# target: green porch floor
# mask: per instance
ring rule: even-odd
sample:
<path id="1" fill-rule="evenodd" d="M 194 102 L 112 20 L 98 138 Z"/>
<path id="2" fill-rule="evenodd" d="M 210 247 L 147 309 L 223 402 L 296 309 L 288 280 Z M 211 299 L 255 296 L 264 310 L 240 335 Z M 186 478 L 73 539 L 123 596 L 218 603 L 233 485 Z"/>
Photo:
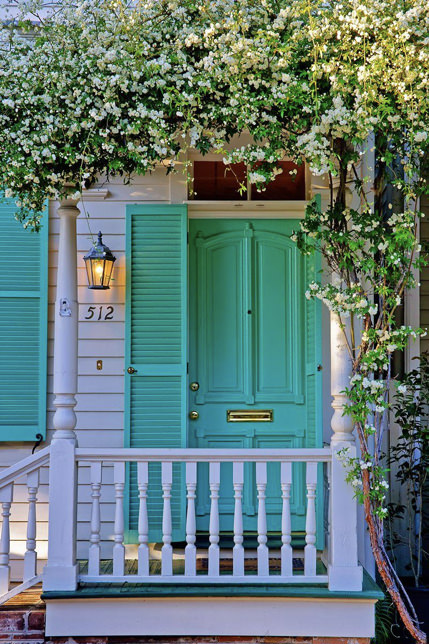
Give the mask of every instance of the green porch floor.
<path id="1" fill-rule="evenodd" d="M 212 584 L 203 582 L 186 584 L 180 583 L 137 583 L 127 582 L 119 583 L 101 582 L 96 584 L 90 583 L 81 583 L 76 591 L 47 591 L 42 594 L 42 600 L 58 599 L 113 598 L 141 597 L 145 598 L 168 597 L 259 597 L 263 596 L 276 597 L 291 597 L 337 599 L 356 599 L 379 600 L 384 598 L 384 594 L 368 574 L 364 570 L 363 587 L 362 591 L 329 591 L 327 584 L 290 584 L 273 581 L 269 584 L 260 584 L 229 581 L 225 583 Z"/>

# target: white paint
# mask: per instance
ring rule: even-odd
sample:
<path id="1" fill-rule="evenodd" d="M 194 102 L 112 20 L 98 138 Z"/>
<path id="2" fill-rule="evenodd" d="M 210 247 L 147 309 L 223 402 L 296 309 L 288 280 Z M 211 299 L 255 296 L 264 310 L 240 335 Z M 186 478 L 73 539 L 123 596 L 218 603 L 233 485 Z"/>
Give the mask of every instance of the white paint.
<path id="1" fill-rule="evenodd" d="M 100 506 L 101 474 L 102 462 L 96 462 L 91 464 L 91 495 L 92 499 L 91 522 L 91 526 L 90 543 L 88 557 L 88 574 L 93 575 L 98 575 L 100 566 Z"/>
<path id="2" fill-rule="evenodd" d="M 44 571 L 43 588 L 48 589 L 74 590 L 77 585 L 76 540 L 77 484 L 77 467 L 75 458 L 76 440 L 75 428 L 76 424 L 76 415 L 74 409 L 76 405 L 78 355 L 78 319 L 76 257 L 76 219 L 79 213 L 75 200 L 69 199 L 61 202 L 58 212 L 60 219 L 60 234 L 59 245 L 55 325 L 54 386 L 54 400 L 55 412 L 53 420 L 55 431 L 51 446 L 51 457 L 49 475 L 49 515 L 48 562 Z M 63 299 L 68 299 L 71 312 L 69 317 L 59 316 L 60 304 Z"/>
<path id="3" fill-rule="evenodd" d="M 194 462 L 188 462 L 186 465 L 186 477 L 187 499 L 186 533 L 185 564 L 185 575 L 191 577 L 196 577 L 196 514 L 195 505 L 197 482 L 197 464 Z"/>
<path id="4" fill-rule="evenodd" d="M 267 545 L 267 526 L 265 500 L 266 496 L 267 474 L 267 469 L 266 462 L 258 462 L 256 465 L 256 482 L 258 502 L 258 509 L 257 526 L 258 534 L 257 538 L 258 544 L 257 552 L 258 572 L 258 576 L 269 576 L 269 553 Z"/>
<path id="5" fill-rule="evenodd" d="M 353 428 L 353 421 L 349 415 L 343 415 L 344 407 L 347 402 L 347 398 L 344 392 L 345 388 L 349 386 L 352 372 L 352 366 L 345 335 L 340 323 L 339 316 L 335 313 L 331 311 L 330 316 L 331 361 L 331 383 L 332 407 L 334 411 L 331 420 L 331 427 L 334 435 L 331 438 L 331 442 L 348 442 L 354 445 Z M 349 329 L 348 322 L 344 322 L 347 333 Z"/>
<path id="6" fill-rule="evenodd" d="M 281 559 L 281 572 L 282 576 L 288 576 L 292 575 L 293 559 L 293 552 L 291 544 L 291 524 L 290 501 L 292 478 L 292 464 L 288 462 L 281 462 L 281 479 L 282 501 L 282 536 Z"/>
<path id="7" fill-rule="evenodd" d="M 8 484 L 0 490 L 0 498 L 2 521 L 0 544 L 0 595 L 6 594 L 9 590 L 10 574 L 10 567 L 9 563 L 10 551 L 10 511 L 13 498 L 13 484 Z"/>
<path id="8" fill-rule="evenodd" d="M 317 478 L 317 463 L 307 463 L 306 468 L 307 505 L 305 545 L 304 554 L 304 576 L 311 576 L 316 574 L 316 512 L 315 505 Z"/>
<path id="9" fill-rule="evenodd" d="M 244 464 L 235 462 L 233 464 L 233 477 L 234 499 L 234 537 L 233 560 L 233 572 L 234 576 L 244 576 L 244 563 L 243 530 L 242 498 L 244 482 Z"/>
<path id="10" fill-rule="evenodd" d="M 209 470 L 210 504 L 209 539 L 210 545 L 208 551 L 208 575 L 211 577 L 217 577 L 219 573 L 220 552 L 219 547 L 219 507 L 218 507 L 220 483 L 220 462 L 211 462 Z"/>
<path id="11" fill-rule="evenodd" d="M 25 588 L 37 583 L 40 564 L 37 560 L 36 543 L 37 530 L 36 511 L 37 493 L 39 489 L 40 473 L 41 467 L 48 461 L 50 449 L 46 448 L 40 452 L 23 459 L 18 463 L 4 469 L 0 476 L 0 498 L 2 521 L 0 544 L 0 603 L 3 603 Z M 14 589 L 9 590 L 10 581 L 18 582 Z M 12 505 L 14 499 L 18 504 Z M 27 502 L 24 506 L 23 500 Z M 42 495 L 47 498 L 46 494 Z"/>
<path id="12" fill-rule="evenodd" d="M 218 202 L 210 201 L 186 201 L 188 208 L 188 215 L 189 219 L 208 219 L 225 218 L 240 219 L 244 218 L 261 219 L 303 219 L 307 202 L 303 201 L 289 202 L 276 201 L 258 202 L 241 201 L 237 202 L 231 201 Z"/>
<path id="13" fill-rule="evenodd" d="M 149 532 L 147 504 L 148 476 L 148 465 L 145 461 L 137 464 L 137 480 L 139 495 L 138 539 L 138 574 L 144 576 L 149 575 L 149 557 L 148 536 Z"/>
<path id="14" fill-rule="evenodd" d="M 358 563 L 357 536 L 357 502 L 354 496 L 353 487 L 346 481 L 347 471 L 337 455 L 341 450 L 348 449 L 348 455 L 353 459 L 356 455 L 356 450 L 353 433 L 353 422 L 350 416 L 343 413 L 347 398 L 343 392 L 349 385 L 351 373 L 351 361 L 347 346 L 345 334 L 341 328 L 338 316 L 331 312 L 331 392 L 333 397 L 332 406 L 334 411 L 331 422 L 333 434 L 331 439 L 332 457 L 330 483 L 330 507 L 329 511 L 330 523 L 328 576 L 329 576 L 329 590 L 361 590 L 362 586 L 363 572 L 361 567 Z"/>
<path id="15" fill-rule="evenodd" d="M 76 263 L 76 219 L 80 212 L 76 205 L 78 201 L 71 199 L 61 202 L 58 212 L 60 219 L 60 232 L 57 283 L 55 329 L 54 382 L 54 403 L 56 410 L 54 417 L 54 426 L 57 431 L 55 438 L 69 440 L 74 443 L 76 438 L 74 431 L 76 420 L 74 409 L 76 405 L 77 378 L 78 334 L 78 317 Z"/>
<path id="16" fill-rule="evenodd" d="M 44 590 L 74 590 L 77 584 L 76 544 L 77 482 L 75 452 L 75 442 L 70 438 L 64 439 L 60 438 L 51 442 L 51 461 L 49 471 L 49 516 L 48 539 L 48 562 L 44 570 L 43 585 Z M 67 432 L 73 431 L 68 428 Z"/>
<path id="17" fill-rule="evenodd" d="M 234 449 L 192 448 L 125 448 L 121 450 L 106 448 L 77 448 L 76 457 L 79 462 L 90 462 L 94 460 L 100 460 L 112 463 L 119 462 L 135 462 L 143 460 L 150 462 L 168 461 L 175 462 L 207 462 L 211 463 L 228 462 L 252 462 L 256 463 L 273 462 L 304 462 L 308 463 L 331 462 L 331 448 L 302 448 L 280 449 L 261 448 L 249 449 L 238 448 Z"/>
<path id="18" fill-rule="evenodd" d="M 370 600 L 312 599 L 265 597 L 245 598 L 230 597 L 224 598 L 212 598 L 175 597 L 171 598 L 82 599 L 48 600 L 46 614 L 46 633 L 48 637 L 61 636 L 167 636 L 171 635 L 178 636 L 244 636 L 363 637 L 372 637 L 374 633 L 374 602 Z"/>
<path id="19" fill-rule="evenodd" d="M 162 462 L 162 467 L 161 477 L 163 500 L 163 510 L 162 529 L 163 533 L 162 560 L 162 565 L 161 574 L 164 576 L 172 575 L 173 571 L 173 550 L 171 545 L 172 541 L 172 526 L 171 503 L 172 473 L 172 462 Z"/>
<path id="20" fill-rule="evenodd" d="M 36 576 L 37 572 L 36 531 L 37 532 L 36 508 L 37 498 L 37 493 L 39 485 L 39 470 L 35 470 L 27 475 L 28 501 L 27 537 L 26 550 L 24 557 L 24 582 Z"/>
<path id="21" fill-rule="evenodd" d="M 113 559 L 113 574 L 119 576 L 124 576 L 124 569 L 125 549 L 123 544 L 124 538 L 124 503 L 125 471 L 125 463 L 114 463 L 114 474 L 115 496 L 116 501 L 115 508 L 114 536 Z"/>

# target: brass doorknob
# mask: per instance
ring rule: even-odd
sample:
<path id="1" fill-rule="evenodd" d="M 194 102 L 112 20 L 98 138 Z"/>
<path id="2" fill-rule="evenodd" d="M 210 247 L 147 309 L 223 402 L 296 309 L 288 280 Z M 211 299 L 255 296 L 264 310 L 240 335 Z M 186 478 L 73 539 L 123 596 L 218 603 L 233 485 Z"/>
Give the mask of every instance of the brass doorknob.
<path id="1" fill-rule="evenodd" d="M 199 413 L 196 411 L 191 411 L 189 414 L 189 418 L 192 420 L 197 420 L 199 417 Z"/>
<path id="2" fill-rule="evenodd" d="M 134 368 L 130 366 L 131 367 L 128 367 L 127 371 L 130 375 L 131 374 L 137 373 L 137 370 Z"/>
<path id="3" fill-rule="evenodd" d="M 190 386 L 191 391 L 195 391 L 194 392 L 199 390 L 199 383 L 197 382 L 192 382 L 190 385 Z"/>

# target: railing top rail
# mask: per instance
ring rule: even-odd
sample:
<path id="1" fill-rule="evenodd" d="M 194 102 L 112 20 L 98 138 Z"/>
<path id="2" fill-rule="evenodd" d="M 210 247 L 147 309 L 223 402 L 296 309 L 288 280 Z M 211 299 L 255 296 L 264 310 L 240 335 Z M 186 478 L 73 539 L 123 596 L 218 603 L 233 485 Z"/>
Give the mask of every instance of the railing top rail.
<path id="1" fill-rule="evenodd" d="M 0 472 L 0 489 L 13 482 L 20 477 L 31 472 L 48 463 L 50 451 L 50 446 L 47 446 L 39 451 L 21 460 Z"/>
<path id="2" fill-rule="evenodd" d="M 76 453 L 76 459 L 81 462 L 101 461 L 108 462 L 158 462 L 162 461 L 173 462 L 298 462 L 331 462 L 331 450 L 328 446 L 324 448 L 274 449 L 211 449 L 189 448 L 122 448 L 118 449 L 110 448 L 77 448 Z"/>

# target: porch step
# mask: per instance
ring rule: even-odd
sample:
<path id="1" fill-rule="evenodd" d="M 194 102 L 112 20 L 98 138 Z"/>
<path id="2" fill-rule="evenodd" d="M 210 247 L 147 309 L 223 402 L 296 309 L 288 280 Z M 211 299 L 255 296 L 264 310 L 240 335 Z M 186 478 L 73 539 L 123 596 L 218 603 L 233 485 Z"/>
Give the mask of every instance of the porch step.
<path id="1" fill-rule="evenodd" d="M 324 585 L 270 583 L 266 584 L 230 583 L 170 583 L 166 584 L 144 583 L 82 583 L 76 591 L 46 592 L 42 595 L 46 602 L 47 618 L 47 644 L 65 644 L 65 639 L 55 640 L 69 634 L 75 644 L 186 644 L 319 644 L 369 644 L 369 639 L 373 633 L 374 605 L 383 595 L 371 580 L 367 580 L 361 592 L 332 592 Z"/>
<path id="2" fill-rule="evenodd" d="M 42 587 L 41 583 L 37 585 L 18 594 L 0 606 L 0 641 L 8 644 L 16 641 L 22 644 L 45 644 L 45 602 L 41 599 Z"/>

